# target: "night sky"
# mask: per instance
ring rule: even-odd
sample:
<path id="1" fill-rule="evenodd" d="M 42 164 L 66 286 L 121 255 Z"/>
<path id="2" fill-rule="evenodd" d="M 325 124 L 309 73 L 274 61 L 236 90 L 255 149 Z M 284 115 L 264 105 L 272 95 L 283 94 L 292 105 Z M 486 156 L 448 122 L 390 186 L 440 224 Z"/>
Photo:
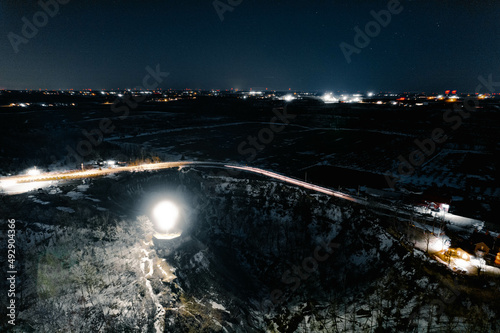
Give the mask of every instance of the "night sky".
<path id="1" fill-rule="evenodd" d="M 462 92 L 474 90 L 478 83 L 478 76 L 491 74 L 500 82 L 500 1 L 479 0 L 461 1 L 401 1 L 402 12 L 391 16 L 391 22 L 372 38 L 367 46 L 351 56 L 351 63 L 347 62 L 339 46 L 343 42 L 354 45 L 355 25 L 364 30 L 366 24 L 374 19 L 369 12 L 387 9 L 388 1 L 281 1 L 220 0 L 222 4 L 242 2 L 224 13 L 222 22 L 211 0 L 205 1 L 184 0 L 180 1 L 85 1 L 73 0 L 60 7 L 58 13 L 33 37 L 20 44 L 16 54 L 9 38 L 9 32 L 22 36 L 23 16 L 33 23 L 33 17 L 41 8 L 36 1 L 0 0 L 0 88 L 9 89 L 96 89 L 129 88 L 140 86 L 148 66 L 160 65 L 161 70 L 171 74 L 160 84 L 161 88 L 193 89 L 260 88 L 287 90 L 406 91 L 440 92 L 446 89 L 457 89 Z"/>

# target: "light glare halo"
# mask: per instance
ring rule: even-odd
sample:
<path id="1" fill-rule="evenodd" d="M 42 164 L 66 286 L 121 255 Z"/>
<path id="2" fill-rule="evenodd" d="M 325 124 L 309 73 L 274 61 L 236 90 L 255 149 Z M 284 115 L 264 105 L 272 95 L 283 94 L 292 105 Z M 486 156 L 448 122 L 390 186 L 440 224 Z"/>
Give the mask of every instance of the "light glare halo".
<path id="1" fill-rule="evenodd" d="M 30 176 L 36 176 L 41 174 L 40 170 L 39 170 L 35 168 L 28 170 L 27 174 Z"/>
<path id="2" fill-rule="evenodd" d="M 162 201 L 156 205 L 153 211 L 153 215 L 157 223 L 158 228 L 162 231 L 167 231 L 171 229 L 175 224 L 177 218 L 179 214 L 178 208 L 172 202 L 168 201 Z"/>

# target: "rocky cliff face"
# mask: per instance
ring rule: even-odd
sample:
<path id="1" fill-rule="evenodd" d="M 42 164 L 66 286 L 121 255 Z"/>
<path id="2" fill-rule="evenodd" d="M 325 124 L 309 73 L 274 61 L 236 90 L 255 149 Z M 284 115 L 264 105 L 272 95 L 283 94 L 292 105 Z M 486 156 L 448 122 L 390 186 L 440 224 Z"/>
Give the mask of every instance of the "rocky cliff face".
<path id="1" fill-rule="evenodd" d="M 197 193 L 185 193 L 185 197 L 195 197 L 198 206 L 191 216 L 190 227 L 185 231 L 193 240 L 185 242 L 175 253 L 166 258 L 167 262 L 176 268 L 177 282 L 185 294 L 193 298 L 189 301 L 205 307 L 222 315 L 220 324 L 231 331 L 265 330 L 274 328 L 280 331 L 296 331 L 314 311 L 310 304 L 326 307 L 334 300 L 350 295 L 353 291 L 366 289 L 375 280 L 384 276 L 386 268 L 396 263 L 405 253 L 371 214 L 367 214 L 364 210 L 343 201 L 264 179 L 246 179 L 242 177 L 220 177 L 204 175 Z"/>
<path id="2" fill-rule="evenodd" d="M 233 177 L 209 176 L 204 173 L 185 180 L 186 189 L 193 188 L 190 182 L 200 176 L 203 180 L 194 182 L 201 185 L 191 195 L 199 205 L 187 232 L 193 240 L 185 242 L 174 255 L 167 257 L 166 261 L 176 269 L 177 283 L 181 290 L 176 315 L 182 314 L 183 320 L 169 322 L 165 327 L 170 330 L 189 330 L 258 332 L 269 331 L 283 332 L 412 331 L 444 330 L 449 329 L 466 330 L 472 327 L 489 327 L 486 318 L 492 319 L 494 315 L 487 302 L 471 307 L 470 296 L 477 292 L 477 283 L 459 277 L 447 271 L 419 251 L 410 252 L 399 242 L 393 218 L 347 202 L 276 182 L 244 175 Z M 471 312 L 482 313 L 482 317 L 470 316 Z M 498 283 L 492 290 L 498 291 Z M 191 309 L 187 314 L 182 309 Z"/>

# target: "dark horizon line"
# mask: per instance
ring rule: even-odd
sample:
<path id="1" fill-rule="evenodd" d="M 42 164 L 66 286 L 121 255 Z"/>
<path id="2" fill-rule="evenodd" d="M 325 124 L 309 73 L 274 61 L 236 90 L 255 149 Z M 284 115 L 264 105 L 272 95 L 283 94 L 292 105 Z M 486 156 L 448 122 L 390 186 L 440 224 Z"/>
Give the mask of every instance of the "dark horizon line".
<path id="1" fill-rule="evenodd" d="M 373 89 L 363 90 L 342 90 L 320 89 L 305 90 L 303 89 L 273 89 L 257 87 L 253 88 L 247 89 L 223 88 L 212 88 L 208 89 L 196 88 L 162 88 L 148 89 L 126 88 L 100 88 L 96 89 L 92 88 L 84 88 L 80 89 L 70 88 L 65 89 L 61 88 L 55 89 L 42 88 L 18 89 L 0 88 L 0 91 L 17 92 L 44 92 L 42 91 L 58 92 L 75 91 L 73 92 L 86 91 L 163 91 L 167 91 L 171 90 L 176 91 L 205 91 L 228 92 L 284 92 L 323 93 L 346 93 L 350 94 L 359 93 L 367 93 L 380 94 L 384 93 L 399 94 L 439 94 L 444 93 L 447 91 L 456 91 L 456 95 L 469 94 L 479 95 L 479 93 L 473 92 L 461 91 L 453 89 L 444 89 L 440 92 L 432 91 L 431 92 L 419 90 L 397 91 L 392 90 L 382 91 Z M 491 93 L 491 95 L 495 95 L 500 93 Z"/>

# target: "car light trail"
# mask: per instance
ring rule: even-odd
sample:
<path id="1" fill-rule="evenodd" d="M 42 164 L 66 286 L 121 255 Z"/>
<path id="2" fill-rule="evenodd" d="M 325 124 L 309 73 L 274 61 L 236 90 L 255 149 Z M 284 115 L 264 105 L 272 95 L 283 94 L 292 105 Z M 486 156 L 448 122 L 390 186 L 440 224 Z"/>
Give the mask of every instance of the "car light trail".
<path id="1" fill-rule="evenodd" d="M 365 200 L 355 198 L 347 194 L 341 192 L 335 191 L 316 185 L 285 176 L 272 172 L 257 168 L 251 167 L 241 167 L 237 166 L 225 165 L 225 167 L 237 169 L 264 175 L 273 178 L 289 183 L 305 188 L 343 199 L 353 202 L 364 204 L 366 204 Z"/>
<path id="2" fill-rule="evenodd" d="M 5 177 L 0 179 L 0 184 L 8 193 L 12 194 L 21 192 L 16 192 L 16 188 L 20 183 L 25 183 L 77 179 L 95 177 L 121 172 L 136 172 L 158 170 L 191 165 L 202 165 L 222 167 L 241 170 L 259 174 L 286 182 L 294 185 L 312 190 L 353 202 L 363 204 L 367 204 L 366 200 L 353 197 L 347 194 L 309 183 L 302 181 L 273 172 L 257 168 L 231 165 L 226 165 L 222 163 L 212 162 L 196 162 L 185 161 L 181 162 L 167 162 L 147 164 L 136 166 L 130 166 L 110 168 L 106 168 L 98 170 L 53 172 L 19 176 Z"/>

